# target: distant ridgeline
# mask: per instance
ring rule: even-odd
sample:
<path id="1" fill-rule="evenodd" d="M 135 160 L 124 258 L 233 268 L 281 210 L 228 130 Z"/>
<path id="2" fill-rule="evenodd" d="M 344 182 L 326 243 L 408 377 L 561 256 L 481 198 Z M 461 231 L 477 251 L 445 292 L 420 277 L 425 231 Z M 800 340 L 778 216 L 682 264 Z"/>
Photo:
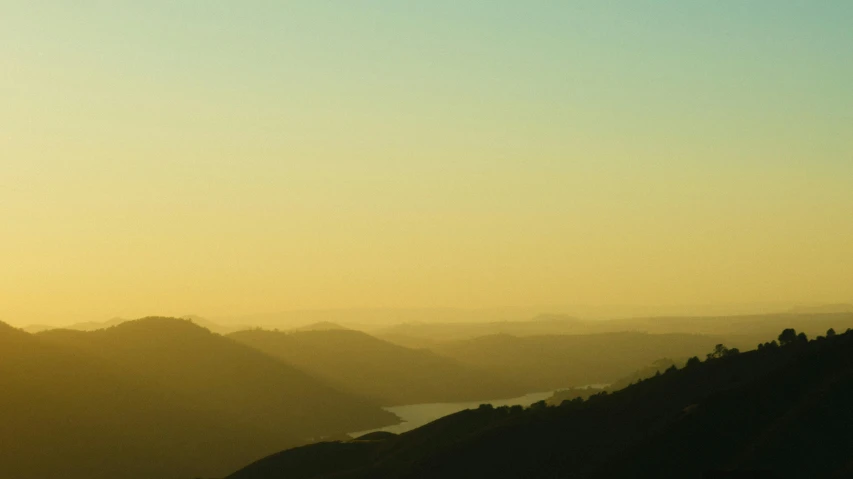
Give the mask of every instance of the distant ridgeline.
<path id="1" fill-rule="evenodd" d="M 630 330 L 621 332 L 538 334 L 545 328 L 573 328 L 587 321 L 550 319 L 535 321 L 533 327 L 509 325 L 521 335 L 493 334 L 467 339 L 430 339 L 430 349 L 415 349 L 329 323 L 289 332 L 253 330 L 221 335 L 199 326 L 210 322 L 159 317 L 74 325 L 81 330 L 55 329 L 33 334 L 0 324 L 0 479 L 125 479 L 222 477 L 262 457 L 277 453 L 235 474 L 234 478 L 501 477 L 645 477 L 697 477 L 714 469 L 763 469 L 776 471 L 780 477 L 849 477 L 850 415 L 851 334 L 830 335 L 814 341 L 789 328 L 772 343 L 765 334 L 757 351 L 739 352 L 754 347 L 757 333 L 780 321 L 808 325 L 807 332 L 836 320 L 842 330 L 853 324 L 853 314 L 810 314 L 701 319 L 693 326 L 709 333 Z M 446 417 L 400 436 L 379 433 L 351 442 L 345 432 L 380 428 L 400 421 L 380 406 L 437 402 L 481 401 L 570 387 L 531 408 L 482 408 Z M 288 449 L 338 437 L 347 441 Z M 608 383 L 607 392 L 576 386 Z M 471 331 L 493 331 L 494 325 L 473 325 Z M 672 328 L 686 327 L 685 319 L 670 319 Z M 645 324 L 643 319 L 621 322 L 624 327 Z"/>
<path id="2" fill-rule="evenodd" d="M 805 334 L 787 328 L 776 340 L 761 344 L 757 350 L 743 352 L 719 344 L 710 350 L 703 361 L 694 356 L 682 368 L 672 364 L 665 371 L 617 391 L 566 401 L 550 407 L 543 401 L 527 409 L 485 406 L 451 415 L 401 435 L 373 435 L 349 441 L 320 443 L 280 452 L 235 472 L 227 479 L 320 478 L 353 479 L 382 478 L 579 478 L 853 478 L 853 331 L 837 334 L 832 330 L 810 342 Z"/>
<path id="3" fill-rule="evenodd" d="M 438 402 L 465 401 L 518 396 L 528 392 L 525 385 L 504 378 L 500 371 L 495 372 L 466 365 L 452 358 L 444 357 L 427 350 L 415 350 L 378 339 L 360 331 L 330 328 L 323 330 L 303 330 L 288 332 L 253 330 L 234 333 L 228 336 L 238 342 L 257 349 L 323 379 L 337 388 L 371 398 L 385 406 Z"/>

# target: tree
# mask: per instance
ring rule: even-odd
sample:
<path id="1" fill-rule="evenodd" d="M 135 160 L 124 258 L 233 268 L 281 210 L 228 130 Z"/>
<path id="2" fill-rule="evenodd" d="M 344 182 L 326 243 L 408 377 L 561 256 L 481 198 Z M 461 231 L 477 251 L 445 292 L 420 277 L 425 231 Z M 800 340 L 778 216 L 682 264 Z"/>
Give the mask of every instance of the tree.
<path id="1" fill-rule="evenodd" d="M 685 368 L 686 367 L 693 367 L 698 365 L 702 362 L 701 361 L 697 356 L 693 356 L 687 360 Z"/>
<path id="2" fill-rule="evenodd" d="M 780 345 L 785 346 L 794 342 L 797 338 L 797 334 L 794 328 L 788 328 L 783 330 L 778 337 L 778 342 L 779 340 Z"/>
<path id="3" fill-rule="evenodd" d="M 583 404 L 584 400 L 584 399 L 580 397 L 577 397 L 573 399 L 567 399 L 561 402 L 561 407 L 574 407 Z"/>
<path id="4" fill-rule="evenodd" d="M 826 337 L 827 339 L 831 339 L 835 337 L 836 335 L 836 333 L 834 329 L 833 328 L 829 328 L 826 333 Z"/>
<path id="5" fill-rule="evenodd" d="M 712 352 L 707 354 L 707 359 L 716 359 L 724 357 L 728 355 L 729 350 L 722 344 L 717 344 Z"/>
<path id="6" fill-rule="evenodd" d="M 807 335 L 803 332 L 802 332 L 797 335 L 797 341 L 800 343 L 807 343 L 808 341 Z"/>
<path id="7" fill-rule="evenodd" d="M 735 348 L 727 348 L 722 344 L 718 344 L 711 353 L 707 353 L 707 360 L 716 359 L 733 356 L 734 355 L 739 354 L 739 349 Z"/>

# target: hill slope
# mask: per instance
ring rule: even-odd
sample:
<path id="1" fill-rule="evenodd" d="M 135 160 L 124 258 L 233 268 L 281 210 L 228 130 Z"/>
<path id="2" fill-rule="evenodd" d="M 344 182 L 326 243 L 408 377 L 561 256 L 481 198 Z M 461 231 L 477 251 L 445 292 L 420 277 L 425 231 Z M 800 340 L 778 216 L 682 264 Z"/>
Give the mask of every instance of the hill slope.
<path id="1" fill-rule="evenodd" d="M 134 478 L 163 477 L 190 477 L 196 473 L 219 472 L 270 447 L 294 442 L 295 438 L 280 437 L 278 441 L 249 426 L 236 427 L 221 420 L 216 414 L 196 408 L 190 403 L 173 400 L 162 390 L 134 380 L 122 370 L 98 358 L 40 340 L 28 334 L 0 324 L 0 441 L 0 477 L 20 479 L 64 477 L 73 479 L 123 477 Z"/>
<path id="2" fill-rule="evenodd" d="M 518 337 L 506 335 L 497 335 L 446 343 L 435 347 L 436 352 L 451 358 L 463 364 L 504 375 L 515 381 L 526 385 L 529 391 L 539 391 L 592 384 L 610 383 L 662 357 L 685 358 L 710 351 L 721 340 L 717 337 L 687 334 L 650 334 L 629 332 L 582 335 L 559 335 Z"/>
<path id="3" fill-rule="evenodd" d="M 93 332 L 55 330 L 33 335 L 0 324 L 0 441 L 0 477 L 20 479 L 51 477 L 76 478 L 133 478 L 219 476 L 246 462 L 283 448 L 303 443 L 308 439 L 392 423 L 397 419 L 369 401 L 339 391 L 277 360 L 180 319 L 148 318 Z"/>
<path id="4" fill-rule="evenodd" d="M 725 343 L 746 342 L 750 347 L 785 328 L 794 328 L 813 336 L 819 335 L 831 327 L 842 329 L 853 328 L 853 312 L 843 310 L 847 305 L 833 305 L 828 307 L 810 309 L 800 308 L 786 313 L 719 316 L 678 316 L 636 317 L 602 320 L 584 320 L 565 315 L 545 314 L 528 321 L 513 321 L 482 323 L 417 323 L 399 324 L 376 331 L 378 337 L 400 344 L 411 346 L 431 347 L 440 342 L 471 339 L 484 336 L 507 334 L 515 336 L 572 335 L 583 335 L 632 331 L 656 334 L 669 334 L 674 333 L 712 335 L 722 337 Z"/>
<path id="5" fill-rule="evenodd" d="M 673 370 L 614 393 L 552 407 L 536 406 L 527 410 L 483 407 L 449 416 L 399 436 L 371 442 L 329 443 L 321 447 L 309 446 L 277 454 L 234 473 L 229 479 L 267 479 L 280 477 L 358 479 L 372 477 L 417 479 L 482 477 L 497 478 L 610 478 L 619 477 L 699 479 L 705 477 L 841 478 L 853 475 L 853 407 L 853 332 L 831 338 L 762 349 L 691 364 L 680 370 Z M 320 460 L 313 452 L 321 453 L 324 465 L 341 464 L 336 470 L 314 468 Z M 277 465 L 288 464 L 286 472 Z"/>
<path id="6" fill-rule="evenodd" d="M 339 329 L 280 332 L 256 330 L 233 333 L 228 337 L 283 360 L 315 375 L 324 378 L 343 389 L 374 398 L 386 406 L 433 402 L 476 400 L 516 396 L 526 392 L 522 386 L 500 379 L 498 375 L 482 372 L 426 350 L 414 350 L 386 342 L 359 331 Z"/>

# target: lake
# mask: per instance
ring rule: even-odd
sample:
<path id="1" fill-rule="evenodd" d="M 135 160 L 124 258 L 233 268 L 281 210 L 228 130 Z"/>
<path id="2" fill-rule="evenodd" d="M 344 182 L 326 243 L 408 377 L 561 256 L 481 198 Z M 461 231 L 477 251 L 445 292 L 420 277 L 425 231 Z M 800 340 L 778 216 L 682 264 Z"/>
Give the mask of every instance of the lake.
<path id="1" fill-rule="evenodd" d="M 386 407 L 384 409 L 397 415 L 401 419 L 402 423 L 381 428 L 349 433 L 350 437 L 357 437 L 371 432 L 384 431 L 399 434 L 416 428 L 440 418 L 467 409 L 475 409 L 482 404 L 490 404 L 495 407 L 519 405 L 526 407 L 534 403 L 551 397 L 557 390 L 552 391 L 531 393 L 516 398 L 474 401 L 470 402 L 444 403 L 431 403 Z M 607 384 L 595 384 L 583 387 L 605 387 Z"/>

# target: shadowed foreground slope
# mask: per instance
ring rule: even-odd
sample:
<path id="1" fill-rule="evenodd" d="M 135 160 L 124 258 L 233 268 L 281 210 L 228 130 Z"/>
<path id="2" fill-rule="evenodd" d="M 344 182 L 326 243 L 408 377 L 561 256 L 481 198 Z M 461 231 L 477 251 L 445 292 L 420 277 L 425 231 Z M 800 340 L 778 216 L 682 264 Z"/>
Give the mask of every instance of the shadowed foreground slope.
<path id="1" fill-rule="evenodd" d="M 180 319 L 148 318 L 93 332 L 58 330 L 32 335 L 0 324 L 0 474 L 0 478 L 150 478 L 220 476 L 245 463 L 285 447 L 291 447 L 311 438 L 393 423 L 396 418 L 365 399 L 340 392 L 278 360 Z"/>
<path id="2" fill-rule="evenodd" d="M 691 364 L 684 369 L 671 371 L 614 393 L 552 407 L 537 405 L 528 409 L 483 407 L 449 416 L 399 436 L 371 442 L 334 443 L 308 446 L 277 454 L 233 474 L 228 479 L 329 478 L 345 479 L 388 478 L 551 478 L 556 477 L 589 478 L 638 477 L 708 478 L 713 471 L 762 471 L 754 477 L 797 478 L 841 478 L 853 475 L 853 357 L 853 332 L 831 338 L 772 347 Z M 340 464 L 339 468 L 330 471 L 327 464 Z M 314 469 L 320 461 L 326 466 Z"/>
<path id="3" fill-rule="evenodd" d="M 492 374 L 469 367 L 426 350 L 415 350 L 389 343 L 359 331 L 341 329 L 327 330 L 280 332 L 253 330 L 234 333 L 228 337 L 278 358 L 318 377 L 325 378 L 342 389 L 373 398 L 387 406 L 409 404 L 476 400 L 519 396 L 529 391 L 522 386 L 499 378 L 499 374 Z"/>

